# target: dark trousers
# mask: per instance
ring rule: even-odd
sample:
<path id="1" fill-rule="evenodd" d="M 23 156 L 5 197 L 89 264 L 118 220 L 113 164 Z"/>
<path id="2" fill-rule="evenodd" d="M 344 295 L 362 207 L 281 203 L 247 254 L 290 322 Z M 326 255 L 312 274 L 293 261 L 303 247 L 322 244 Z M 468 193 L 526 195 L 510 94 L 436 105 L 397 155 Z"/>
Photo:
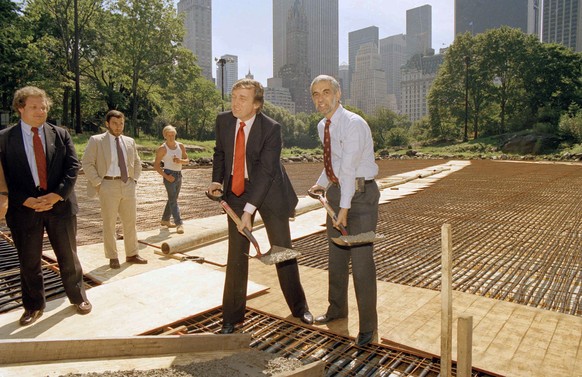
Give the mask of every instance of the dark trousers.
<path id="1" fill-rule="evenodd" d="M 359 316 L 359 332 L 365 332 L 374 331 L 377 327 L 377 287 L 375 263 L 373 257 L 373 244 L 369 244 L 351 247 L 345 247 L 339 246 L 332 242 L 331 238 L 340 237 L 341 233 L 333 227 L 331 220 L 328 216 L 326 224 L 327 228 L 329 251 L 329 286 L 328 295 L 329 305 L 327 311 L 327 315 L 332 318 L 342 318 L 348 316 L 348 288 L 350 259 L 352 266 L 352 271 Z M 348 214 L 347 229 L 349 234 L 353 235 L 376 230 L 378 215 L 378 205 L 380 194 L 376 182 L 365 183 L 365 192 L 356 192 L 352 200 Z M 326 191 L 327 199 L 337 214 L 339 210 L 340 190 L 338 185 L 333 185 Z"/>
<path id="2" fill-rule="evenodd" d="M 238 323 L 243 321 L 246 307 L 247 284 L 249 263 L 247 255 L 251 246 L 247 238 L 238 231 L 235 223 L 229 217 L 228 222 L 229 240 L 227 264 L 223 298 L 223 322 L 228 323 Z M 293 316 L 299 316 L 308 310 L 305 294 L 300 281 L 298 265 L 296 259 L 275 264 L 281 289 Z M 287 248 L 291 247 L 289 220 L 284 214 L 271 211 L 267 208 L 260 208 L 259 212 L 263 220 L 270 244 Z M 240 218 L 244 208 L 247 201 L 244 194 L 239 198 L 227 191 L 227 201 Z M 268 250 L 261 250 L 262 254 Z"/>
<path id="3" fill-rule="evenodd" d="M 14 243 L 17 250 L 20 264 L 20 273 L 23 305 L 25 309 L 32 310 L 44 309 L 46 305 L 44 282 L 41 265 L 43 235 L 45 228 L 50 242 L 56 256 L 60 272 L 60 277 L 67 296 L 72 304 L 78 304 L 87 300 L 83 280 L 82 268 L 77 255 L 76 242 L 76 232 L 77 222 L 75 214 L 66 217 L 52 215 L 50 211 L 36 213 L 28 210 L 29 214 L 18 221 L 18 226 L 10 228 Z"/>

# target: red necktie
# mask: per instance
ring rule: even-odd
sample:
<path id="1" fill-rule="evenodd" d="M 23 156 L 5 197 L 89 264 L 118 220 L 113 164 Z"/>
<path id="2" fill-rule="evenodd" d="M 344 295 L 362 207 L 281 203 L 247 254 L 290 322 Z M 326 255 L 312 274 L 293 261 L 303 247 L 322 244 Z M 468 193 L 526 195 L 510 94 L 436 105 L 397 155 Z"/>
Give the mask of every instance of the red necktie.
<path id="1" fill-rule="evenodd" d="M 233 174 L 233 178 L 231 190 L 236 196 L 240 196 L 244 192 L 245 178 L 245 135 L 244 130 L 245 124 L 244 122 L 240 122 L 239 130 L 238 130 L 236 138 L 235 149 L 234 165 Z"/>
<path id="2" fill-rule="evenodd" d="M 47 190 L 47 172 L 46 157 L 42 142 L 39 135 L 39 131 L 37 127 L 32 127 L 31 129 L 33 133 L 33 146 L 37 168 L 39 180 L 39 185 L 43 190 Z"/>
<path id="3" fill-rule="evenodd" d="M 327 176 L 330 181 L 337 184 L 339 182 L 338 178 L 334 174 L 332 165 L 331 156 L 331 144 L 329 128 L 332 120 L 326 119 L 324 130 L 324 165 L 325 171 Z"/>

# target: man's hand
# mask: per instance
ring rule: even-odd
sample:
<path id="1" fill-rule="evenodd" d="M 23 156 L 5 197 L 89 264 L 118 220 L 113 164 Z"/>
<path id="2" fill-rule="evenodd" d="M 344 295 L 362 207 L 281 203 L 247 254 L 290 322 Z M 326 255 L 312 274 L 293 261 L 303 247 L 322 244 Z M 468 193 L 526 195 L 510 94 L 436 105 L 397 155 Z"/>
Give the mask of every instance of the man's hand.
<path id="1" fill-rule="evenodd" d="M 38 198 L 30 197 L 24 201 L 23 205 L 32 209 L 36 211 L 37 212 L 43 212 L 52 209 L 52 204 L 47 201 L 44 201 Z"/>
<path id="2" fill-rule="evenodd" d="M 340 208 L 339 212 L 337 215 L 337 221 L 334 222 L 334 227 L 338 229 L 340 224 L 344 226 L 345 227 L 347 227 L 347 221 L 348 213 L 349 209 L 345 208 Z"/>
<path id="3" fill-rule="evenodd" d="M 210 194 L 217 197 L 222 195 L 221 189 L 222 191 L 222 185 L 218 183 L 214 183 L 214 182 L 209 185 L 207 190 L 209 194 Z"/>
<path id="4" fill-rule="evenodd" d="M 317 185 L 313 185 L 308 191 L 313 193 L 322 192 L 322 191 L 325 192 L 325 188 L 322 186 L 315 184 Z"/>
<path id="5" fill-rule="evenodd" d="M 165 179 L 171 183 L 173 183 L 175 181 L 175 177 L 173 175 L 167 174 L 164 177 Z"/>
<path id="6" fill-rule="evenodd" d="M 239 232 L 244 235 L 244 228 L 248 228 L 251 232 L 252 230 L 252 218 L 251 214 L 247 212 L 243 212 L 243 214 L 241 218 L 241 225 L 237 227 Z"/>

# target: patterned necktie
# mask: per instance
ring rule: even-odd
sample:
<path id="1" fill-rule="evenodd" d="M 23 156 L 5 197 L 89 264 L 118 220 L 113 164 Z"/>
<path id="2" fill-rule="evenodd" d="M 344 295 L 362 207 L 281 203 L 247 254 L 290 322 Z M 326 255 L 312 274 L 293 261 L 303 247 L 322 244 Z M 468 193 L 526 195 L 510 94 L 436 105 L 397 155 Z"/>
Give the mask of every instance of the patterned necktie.
<path id="1" fill-rule="evenodd" d="M 123 152 L 120 142 L 120 138 L 116 136 L 115 141 L 116 139 L 116 146 L 118 161 L 118 165 L 120 169 L 120 173 L 122 182 L 126 183 L 128 179 L 128 174 Z"/>
<path id="2" fill-rule="evenodd" d="M 46 157 L 39 134 L 39 131 L 37 127 L 32 127 L 31 129 L 33 133 L 33 146 L 37 168 L 39 181 L 39 185 L 43 190 L 47 190 L 47 170 Z"/>
<path id="3" fill-rule="evenodd" d="M 324 165 L 325 171 L 327 176 L 330 181 L 337 184 L 339 182 L 338 178 L 334 174 L 332 165 L 331 156 L 331 144 L 329 127 L 332 120 L 326 119 L 324 130 Z"/>
<path id="4" fill-rule="evenodd" d="M 245 123 L 240 121 L 239 129 L 237 133 L 235 145 L 235 153 L 233 174 L 233 178 L 231 190 L 236 196 L 240 196 L 244 191 L 244 187 L 245 183 L 244 179 L 245 171 L 245 135 L 244 131 Z"/>

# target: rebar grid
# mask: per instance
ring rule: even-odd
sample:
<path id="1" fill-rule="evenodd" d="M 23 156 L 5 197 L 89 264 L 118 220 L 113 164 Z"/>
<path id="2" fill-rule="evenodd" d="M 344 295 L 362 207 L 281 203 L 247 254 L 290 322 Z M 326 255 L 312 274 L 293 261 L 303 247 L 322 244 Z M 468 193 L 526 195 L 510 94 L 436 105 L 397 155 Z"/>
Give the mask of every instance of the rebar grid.
<path id="1" fill-rule="evenodd" d="M 247 308 L 242 326 L 237 332 L 251 334 L 251 348 L 281 357 L 297 359 L 305 365 L 320 360 L 326 363 L 326 376 L 360 376 L 377 377 L 381 376 L 404 377 L 437 377 L 440 371 L 440 360 L 436 357 L 416 355 L 384 345 L 373 343 L 363 347 L 356 346 L 353 339 L 323 330 L 299 325 L 257 310 Z M 188 334 L 203 333 L 218 333 L 222 323 L 222 310 L 214 309 L 209 311 L 143 334 L 141 335 L 158 335 L 172 333 Z M 472 377 L 489 377 L 494 375 L 473 369 Z M 452 375 L 456 375 L 454 368 Z"/>
<path id="2" fill-rule="evenodd" d="M 0 238 L 0 313 L 5 313 L 17 308 L 22 307 L 22 293 L 20 275 L 20 268 L 17 251 L 15 247 L 4 239 Z M 45 287 L 45 294 L 47 301 L 64 296 L 65 293 L 57 263 L 53 260 L 43 256 L 41 261 L 42 265 L 42 271 Z M 87 288 L 98 285 L 90 279 L 84 276 L 84 283 Z"/>
<path id="3" fill-rule="evenodd" d="M 582 315 L 582 193 L 582 170 L 580 166 L 512 163 L 485 161 L 474 161 L 471 165 L 440 180 L 433 185 L 417 193 L 380 206 L 377 233 L 385 235 L 384 239 L 375 243 L 375 257 L 378 280 L 430 289 L 440 290 L 441 268 L 440 230 L 443 223 L 451 223 L 453 232 L 453 286 L 455 290 L 578 316 Z M 322 232 L 294 241 L 294 247 L 304 254 L 298 259 L 301 265 L 327 269 L 327 241 Z"/>

